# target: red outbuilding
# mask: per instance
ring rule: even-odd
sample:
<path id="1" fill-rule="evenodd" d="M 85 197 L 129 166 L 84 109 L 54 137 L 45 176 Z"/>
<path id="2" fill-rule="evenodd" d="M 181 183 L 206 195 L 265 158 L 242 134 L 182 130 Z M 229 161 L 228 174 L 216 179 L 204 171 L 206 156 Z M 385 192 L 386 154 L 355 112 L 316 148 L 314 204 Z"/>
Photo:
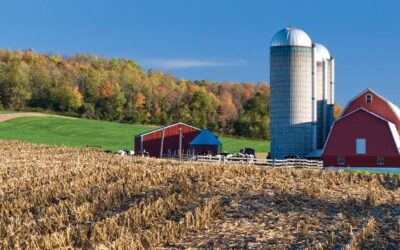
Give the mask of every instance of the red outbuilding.
<path id="1" fill-rule="evenodd" d="M 392 103 L 376 93 L 372 89 L 367 89 L 350 101 L 344 110 L 342 115 L 339 119 L 335 121 L 329 134 L 323 152 L 323 161 L 325 167 L 400 167 L 400 139 L 399 135 L 400 123 L 400 109 Z"/>
<path id="2" fill-rule="evenodd" d="M 195 127 L 180 122 L 167 126 L 163 127 L 147 132 L 140 134 L 135 136 L 135 152 L 138 154 L 146 154 L 152 157 L 160 157 L 160 152 L 162 151 L 164 155 L 179 155 L 179 150 L 180 142 L 181 140 L 182 154 L 188 154 L 190 147 L 190 142 L 202 131 Z"/>

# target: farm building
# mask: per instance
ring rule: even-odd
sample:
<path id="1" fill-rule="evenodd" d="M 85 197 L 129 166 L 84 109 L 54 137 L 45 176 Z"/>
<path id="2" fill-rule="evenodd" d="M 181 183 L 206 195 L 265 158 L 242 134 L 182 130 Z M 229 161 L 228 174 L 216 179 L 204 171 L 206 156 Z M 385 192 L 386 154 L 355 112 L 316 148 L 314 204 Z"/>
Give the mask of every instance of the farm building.
<path id="1" fill-rule="evenodd" d="M 271 92 L 270 105 L 271 150 L 270 154 L 271 158 L 280 159 L 291 156 L 320 158 L 328 133 L 333 121 L 333 112 L 335 80 L 335 65 L 333 57 L 326 47 L 319 43 L 315 43 L 304 31 L 293 27 L 289 27 L 276 32 L 270 44 L 270 88 Z"/>
<path id="2" fill-rule="evenodd" d="M 152 157 L 162 157 L 162 155 L 175 156 L 179 156 L 179 148 L 182 147 L 182 154 L 198 154 L 204 152 L 218 153 L 221 149 L 221 144 L 215 135 L 209 131 L 200 129 L 181 122 L 166 126 L 147 132 L 135 136 L 135 153 L 140 154 L 145 153 Z"/>
<path id="3" fill-rule="evenodd" d="M 400 127 L 400 109 L 392 103 L 376 93 L 372 89 L 367 89 L 350 101 L 344 110 L 342 116 L 336 121 L 335 121 L 327 139 L 323 154 L 324 167 L 400 167 L 400 139 L 399 135 Z"/>
<path id="4" fill-rule="evenodd" d="M 163 127 L 147 132 L 140 134 L 135 136 L 135 151 L 139 154 L 146 152 L 152 157 L 160 157 L 160 152 L 162 151 L 164 155 L 179 155 L 180 136 L 182 136 L 181 141 L 182 145 L 182 153 L 185 154 L 189 151 L 189 143 L 202 131 L 197 128 L 181 122 Z"/>
<path id="5" fill-rule="evenodd" d="M 190 150 L 193 154 L 200 155 L 207 154 L 211 154 L 213 155 L 221 153 L 222 147 L 222 143 L 219 141 L 218 136 L 215 135 L 208 130 L 202 130 L 190 143 Z"/>

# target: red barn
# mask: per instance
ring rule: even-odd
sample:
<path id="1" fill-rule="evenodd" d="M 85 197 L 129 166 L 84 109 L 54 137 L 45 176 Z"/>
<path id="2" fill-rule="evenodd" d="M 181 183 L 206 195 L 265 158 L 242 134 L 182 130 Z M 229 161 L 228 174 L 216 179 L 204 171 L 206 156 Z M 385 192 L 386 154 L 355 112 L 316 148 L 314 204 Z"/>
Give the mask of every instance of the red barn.
<path id="1" fill-rule="evenodd" d="M 161 149 L 163 152 L 163 156 L 164 154 L 175 155 L 179 155 L 180 132 L 182 135 L 182 153 L 185 154 L 189 151 L 189 143 L 199 134 L 201 130 L 195 127 L 180 122 L 167 126 L 163 127 L 147 132 L 135 136 L 135 153 L 140 154 L 147 152 L 149 156 L 154 157 L 160 157 Z"/>
<path id="2" fill-rule="evenodd" d="M 399 135 L 400 123 L 400 111 L 398 107 L 375 92 L 371 89 L 367 89 L 350 101 L 344 110 L 342 115 L 333 125 L 327 139 L 323 154 L 324 167 L 400 167 L 400 139 Z"/>

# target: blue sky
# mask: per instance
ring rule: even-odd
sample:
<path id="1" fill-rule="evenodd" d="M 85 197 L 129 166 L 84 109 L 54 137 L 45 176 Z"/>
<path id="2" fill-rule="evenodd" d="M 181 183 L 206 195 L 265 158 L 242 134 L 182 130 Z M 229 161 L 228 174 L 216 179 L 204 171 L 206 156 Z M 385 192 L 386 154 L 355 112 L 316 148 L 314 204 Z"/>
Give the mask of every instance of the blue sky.
<path id="1" fill-rule="evenodd" d="M 336 61 L 336 99 L 341 105 L 369 86 L 399 106 L 400 59 L 400 1 L 394 0 L 334 1 L 312 1 L 220 0 L 144 0 L 140 1 L 66 0 L 43 0 L 37 1 L 2 0 L 0 20 L 0 48 L 23 49 L 32 48 L 38 52 L 70 55 L 81 52 L 87 52 L 109 57 L 121 57 L 135 59 L 146 68 L 151 67 L 158 68 L 185 79 L 206 79 L 218 81 L 269 81 L 268 63 L 269 43 L 276 31 L 290 25 L 300 28 L 307 32 L 314 41 L 322 43 L 330 50 Z"/>

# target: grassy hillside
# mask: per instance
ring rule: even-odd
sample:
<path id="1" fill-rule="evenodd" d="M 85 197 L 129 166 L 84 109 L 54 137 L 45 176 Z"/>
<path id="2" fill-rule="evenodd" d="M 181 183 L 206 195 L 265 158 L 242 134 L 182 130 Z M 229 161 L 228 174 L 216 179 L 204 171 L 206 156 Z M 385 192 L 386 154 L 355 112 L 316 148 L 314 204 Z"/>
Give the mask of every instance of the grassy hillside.
<path id="1" fill-rule="evenodd" d="M 134 125 L 109 122 L 92 120 L 70 118 L 54 117 L 24 117 L 10 120 L 0 124 L 0 139 L 10 139 L 21 140 L 36 143 L 40 143 L 54 145 L 63 145 L 75 147 L 84 147 L 87 145 L 101 145 L 105 149 L 109 149 L 114 151 L 126 148 L 133 148 L 133 139 L 134 135 L 156 128 L 154 126 L 144 125 Z M 228 137 L 220 137 L 223 144 L 223 150 L 230 152 L 235 152 L 244 147 L 251 147 L 255 148 L 257 152 L 265 152 L 269 151 L 269 143 L 265 141 L 251 140 Z"/>

